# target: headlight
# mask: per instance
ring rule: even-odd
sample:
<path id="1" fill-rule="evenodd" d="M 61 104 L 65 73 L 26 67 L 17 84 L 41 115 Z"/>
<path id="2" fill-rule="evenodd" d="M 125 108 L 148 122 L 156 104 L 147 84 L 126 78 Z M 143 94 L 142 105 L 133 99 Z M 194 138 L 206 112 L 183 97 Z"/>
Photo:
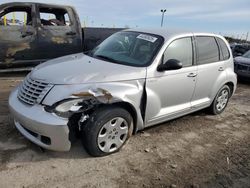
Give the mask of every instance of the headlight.
<path id="1" fill-rule="evenodd" d="M 45 106 L 45 111 L 52 113 L 54 113 L 61 117 L 68 118 L 74 113 L 86 112 L 96 106 L 98 103 L 97 101 L 92 99 L 92 100 L 84 98 L 71 98 L 59 102 L 55 104 L 52 106 Z"/>
<path id="2" fill-rule="evenodd" d="M 72 100 L 65 101 L 59 104 L 55 107 L 55 111 L 60 112 L 58 113 L 63 113 L 71 111 L 73 112 L 79 110 L 81 107 L 82 106 L 78 104 L 80 103 L 84 100 L 82 99 L 70 99 Z"/>
<path id="3" fill-rule="evenodd" d="M 69 99 L 61 101 L 57 103 L 52 106 L 45 106 L 45 111 L 52 113 L 54 113 L 61 117 L 67 118 L 73 113 L 79 110 L 83 107 L 82 102 L 83 104 L 83 99 L 81 98 L 72 98 L 74 99 Z"/>

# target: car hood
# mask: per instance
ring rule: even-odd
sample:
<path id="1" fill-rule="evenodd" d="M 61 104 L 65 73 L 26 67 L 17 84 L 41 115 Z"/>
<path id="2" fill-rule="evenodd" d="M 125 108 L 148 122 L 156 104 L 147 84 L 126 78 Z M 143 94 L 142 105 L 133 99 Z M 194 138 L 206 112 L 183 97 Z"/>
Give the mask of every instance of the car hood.
<path id="1" fill-rule="evenodd" d="M 38 66 L 32 71 L 30 75 L 32 79 L 42 80 L 48 83 L 55 84 L 75 84 L 88 83 L 109 82 L 131 80 L 138 79 L 142 79 L 146 77 L 146 67 L 136 67 L 117 64 L 101 60 L 82 54 L 77 54 L 66 56 L 59 58 L 51 60 Z"/>
<path id="2" fill-rule="evenodd" d="M 248 58 L 244 58 L 246 57 L 238 56 L 240 57 L 235 57 L 234 59 L 235 63 L 240 63 L 249 64 L 250 66 L 250 59 Z"/>

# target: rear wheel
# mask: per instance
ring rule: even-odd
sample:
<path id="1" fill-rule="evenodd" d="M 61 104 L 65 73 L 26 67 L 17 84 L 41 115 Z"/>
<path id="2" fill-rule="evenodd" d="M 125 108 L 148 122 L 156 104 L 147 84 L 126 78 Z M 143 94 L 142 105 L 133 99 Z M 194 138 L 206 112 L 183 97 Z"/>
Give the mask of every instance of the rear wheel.
<path id="1" fill-rule="evenodd" d="M 222 113 L 225 109 L 228 103 L 231 91 L 230 90 L 229 86 L 225 85 L 219 90 L 219 91 L 216 96 L 213 102 L 210 107 L 210 109 L 211 113 L 216 115 Z"/>
<path id="2" fill-rule="evenodd" d="M 126 110 L 119 107 L 110 106 L 108 107 L 104 107 L 99 109 L 90 116 L 89 120 L 86 124 L 82 133 L 82 138 L 83 144 L 88 153 L 93 156 L 104 156 L 116 152 L 120 150 L 127 140 L 132 134 L 133 128 L 132 118 L 130 114 Z"/>

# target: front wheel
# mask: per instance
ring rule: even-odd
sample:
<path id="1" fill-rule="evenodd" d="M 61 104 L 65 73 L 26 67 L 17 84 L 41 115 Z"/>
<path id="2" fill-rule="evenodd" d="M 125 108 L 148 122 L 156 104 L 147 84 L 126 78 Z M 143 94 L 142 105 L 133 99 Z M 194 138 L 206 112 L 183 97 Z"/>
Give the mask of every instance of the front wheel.
<path id="1" fill-rule="evenodd" d="M 113 106 L 104 107 L 95 111 L 90 117 L 83 130 L 82 134 L 82 138 L 83 144 L 85 148 L 90 155 L 98 157 L 108 155 L 112 153 L 116 152 L 120 150 L 127 140 L 132 134 L 133 128 L 132 118 L 130 114 L 124 109 L 119 107 Z"/>
<path id="2" fill-rule="evenodd" d="M 229 86 L 225 85 L 218 91 L 218 92 L 213 102 L 210 107 L 210 112 L 215 115 L 222 113 L 225 109 L 228 103 L 230 95 L 230 91 L 231 93 Z"/>

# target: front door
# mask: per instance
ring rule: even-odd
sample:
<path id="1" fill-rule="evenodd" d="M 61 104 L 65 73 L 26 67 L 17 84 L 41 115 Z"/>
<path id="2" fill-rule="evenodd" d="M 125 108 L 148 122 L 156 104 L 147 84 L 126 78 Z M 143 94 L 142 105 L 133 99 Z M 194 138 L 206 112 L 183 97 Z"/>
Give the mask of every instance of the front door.
<path id="1" fill-rule="evenodd" d="M 181 69 L 175 70 L 169 70 L 162 72 L 155 71 L 155 77 L 147 79 L 146 87 L 147 93 L 146 120 L 146 126 L 148 126 L 168 120 L 180 115 L 188 112 L 191 108 L 191 100 L 194 92 L 196 80 L 197 71 L 197 67 L 193 63 L 193 49 L 192 40 L 191 36 L 173 40 L 175 41 L 171 42 L 164 53 L 163 62 L 167 62 L 168 60 L 173 59 L 177 60 L 181 62 L 183 66 Z"/>
<path id="2" fill-rule="evenodd" d="M 35 19 L 32 18 L 32 12 L 34 11 L 34 7 L 31 5 L 26 6 L 17 6 L 7 7 L 0 11 L 0 69 L 10 68 L 12 67 L 31 66 L 35 62 L 32 60 L 36 59 L 37 51 L 37 33 L 35 27 Z"/>

